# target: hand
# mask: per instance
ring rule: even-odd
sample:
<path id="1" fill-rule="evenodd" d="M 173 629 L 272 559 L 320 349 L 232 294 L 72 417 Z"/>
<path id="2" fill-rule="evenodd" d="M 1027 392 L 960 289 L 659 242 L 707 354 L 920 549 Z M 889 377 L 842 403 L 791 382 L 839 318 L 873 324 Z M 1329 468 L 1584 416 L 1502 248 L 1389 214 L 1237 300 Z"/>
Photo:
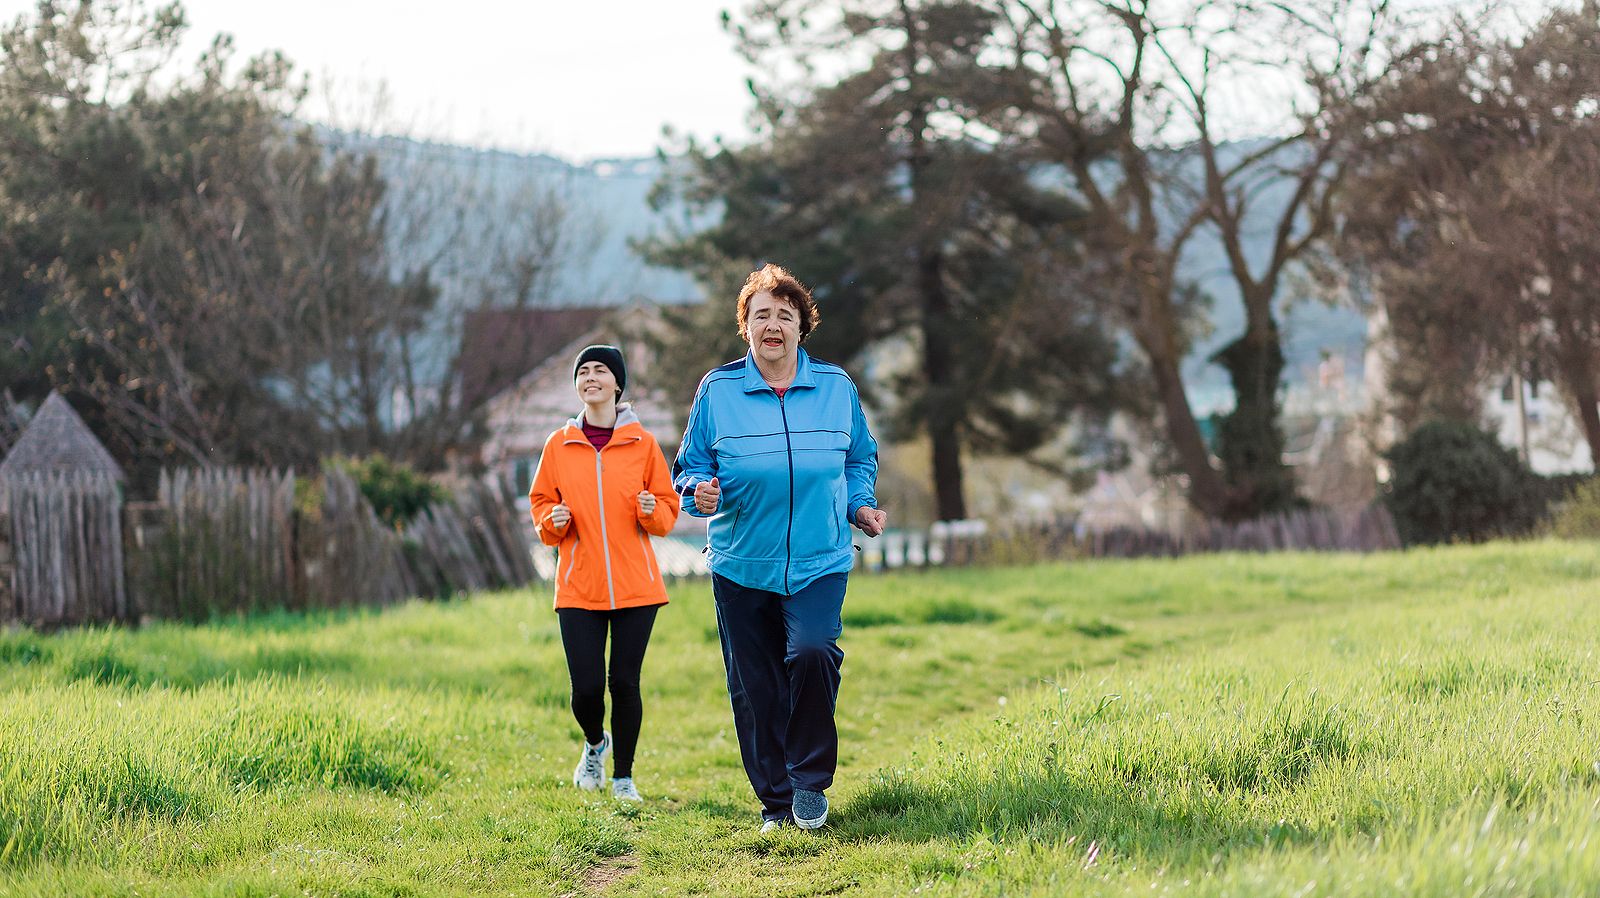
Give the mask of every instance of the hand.
<path id="1" fill-rule="evenodd" d="M 563 530 L 570 522 L 572 517 L 570 508 L 563 504 L 556 504 L 551 511 L 548 520 L 552 527 L 556 530 Z"/>
<path id="2" fill-rule="evenodd" d="M 714 476 L 711 480 L 702 482 L 696 486 L 694 494 L 694 501 L 698 511 L 707 515 L 715 513 L 720 502 L 720 479 Z"/>
<path id="3" fill-rule="evenodd" d="M 857 524 L 867 537 L 875 537 L 883 533 L 887 522 L 887 514 L 884 510 L 863 506 L 856 512 Z"/>
<path id="4" fill-rule="evenodd" d="M 650 515 L 654 512 L 657 501 L 655 495 L 647 490 L 641 490 L 636 497 L 640 511 L 646 515 Z"/>

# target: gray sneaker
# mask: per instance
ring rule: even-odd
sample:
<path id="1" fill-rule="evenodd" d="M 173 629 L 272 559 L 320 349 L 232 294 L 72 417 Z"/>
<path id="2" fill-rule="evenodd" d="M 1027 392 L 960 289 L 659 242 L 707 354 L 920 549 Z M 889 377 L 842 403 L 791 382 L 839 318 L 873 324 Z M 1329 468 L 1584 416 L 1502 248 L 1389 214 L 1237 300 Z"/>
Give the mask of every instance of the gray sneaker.
<path id="1" fill-rule="evenodd" d="M 781 819 L 766 820 L 761 827 L 760 834 L 769 834 L 774 833 L 783 828 L 793 824 L 789 818 L 779 818 Z"/>
<path id="2" fill-rule="evenodd" d="M 815 829 L 824 825 L 828 815 L 828 801 L 822 792 L 795 788 L 793 795 L 792 813 L 796 825 L 803 829 Z"/>
<path id="3" fill-rule="evenodd" d="M 574 771 L 573 778 L 574 785 L 583 790 L 597 790 L 606 782 L 604 760 L 611 747 L 611 735 L 604 731 L 602 742 L 595 746 L 584 744 L 581 750 L 580 760 Z"/>
<path id="4" fill-rule="evenodd" d="M 620 777 L 612 779 L 612 796 L 616 799 L 631 802 L 642 802 L 642 797 L 638 791 L 631 777 Z"/>

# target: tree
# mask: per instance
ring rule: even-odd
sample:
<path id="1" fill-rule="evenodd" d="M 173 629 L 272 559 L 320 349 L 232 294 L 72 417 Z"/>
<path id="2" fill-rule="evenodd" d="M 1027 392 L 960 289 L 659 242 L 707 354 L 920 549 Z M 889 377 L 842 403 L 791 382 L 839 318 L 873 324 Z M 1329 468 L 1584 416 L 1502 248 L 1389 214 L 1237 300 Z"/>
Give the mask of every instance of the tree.
<path id="1" fill-rule="evenodd" d="M 111 104 L 144 95 L 186 23 L 177 7 L 75 5 L 41 2 L 32 17 L 21 17 L 0 32 L 0 222 L 0 334 L 0 378 L 21 402 L 37 402 L 75 369 L 80 348 L 71 337 L 74 325 L 66 310 L 51 301 L 51 267 L 79 272 L 95 266 L 103 245 L 128 245 L 139 234 L 139 193 L 150 185 L 130 173 L 129 160 L 139 156 L 127 123 L 108 112 Z"/>
<path id="2" fill-rule="evenodd" d="M 1481 23 L 1459 18 L 1441 37 L 1417 42 L 1400 54 L 1375 89 L 1352 105 L 1369 137 L 1348 196 L 1345 248 L 1356 261 L 1370 268 L 1392 321 L 1402 357 L 1422 361 L 1402 370 L 1400 401 L 1412 420 L 1437 407 L 1470 418 L 1485 377 L 1510 371 L 1555 380 L 1576 410 L 1596 466 L 1600 463 L 1600 228 L 1592 214 L 1600 204 L 1600 4 L 1588 0 L 1579 8 L 1553 11 L 1522 37 L 1487 37 Z"/>
<path id="3" fill-rule="evenodd" d="M 425 308 L 405 304 L 419 319 L 414 327 L 396 329 L 387 356 L 393 366 L 385 386 L 395 414 L 383 436 L 389 454 L 425 469 L 442 467 L 452 449 L 468 447 L 481 436 L 481 408 L 466 407 L 459 387 L 461 350 L 476 351 L 463 346 L 463 320 L 470 311 L 539 305 L 558 289 L 579 246 L 601 240 L 600 221 L 582 213 L 565 165 L 522 160 L 406 138 L 417 126 L 392 114 L 384 85 L 327 85 L 313 95 L 324 103 L 317 116 L 331 128 L 318 136 L 325 146 L 342 155 L 377 160 L 382 179 L 383 263 L 395 279 L 426 272 L 426 284 L 438 294 Z M 499 336 L 508 343 L 527 339 L 514 329 Z"/>
<path id="4" fill-rule="evenodd" d="M 443 177 L 396 192 L 370 147 L 295 122 L 308 90 L 281 55 L 239 60 L 224 36 L 186 72 L 172 65 L 186 24 L 181 8 L 139 2 L 45 2 L 0 34 L 0 221 L 0 275 L 21 287 L 0 297 L 0 324 L 19 336 L 0 345 L 0 373 L 20 400 L 37 402 L 48 390 L 65 387 L 81 395 L 90 423 L 141 480 L 164 462 L 314 466 L 322 455 L 383 452 L 415 464 L 438 464 L 446 447 L 469 436 L 472 411 L 456 407 L 449 389 L 449 321 L 471 301 L 527 301 L 553 260 L 563 221 L 559 201 L 543 194 L 529 203 L 497 197 L 490 228 L 463 182 Z M 449 304 L 433 268 L 453 252 L 472 259 L 470 278 L 451 271 Z M 391 410 L 400 395 L 408 401 L 406 416 Z"/>
<path id="5" fill-rule="evenodd" d="M 967 452 L 1032 453 L 1073 420 L 1096 421 L 1116 402 L 1116 346 L 1085 303 L 1070 258 L 1074 212 L 1069 201 L 1042 193 L 1016 158 L 965 126 L 983 113 L 979 55 L 994 25 L 993 15 L 972 2 L 850 2 L 831 23 L 829 5 L 811 2 L 755 3 L 736 29 L 745 56 L 772 72 L 786 59 L 804 67 L 814 53 L 841 50 L 865 60 L 859 69 L 821 88 L 811 77 L 753 85 L 762 127 L 760 140 L 745 149 L 688 147 L 681 176 L 663 183 L 658 199 L 678 198 L 697 210 L 721 209 L 717 224 L 654 247 L 655 259 L 695 272 L 715 296 L 730 296 L 758 261 L 780 261 L 813 287 L 824 322 L 808 347 L 824 357 L 858 366 L 901 342 L 915 361 L 899 368 L 883 393 L 863 383 L 868 398 L 892 407 L 890 437 L 929 436 L 936 512 L 942 520 L 967 516 L 962 459 Z M 740 351 L 726 300 L 682 317 L 676 367 L 697 371 Z"/>
<path id="6" fill-rule="evenodd" d="M 1335 151 L 1350 136 L 1335 115 L 1339 98 L 1359 91 L 1387 12 L 1384 0 L 1262 4 L 1205 0 L 996 0 L 1006 26 L 997 33 L 1005 61 L 994 66 L 1012 97 L 991 122 L 1061 172 L 1067 192 L 1082 205 L 1103 309 L 1142 349 L 1154 380 L 1165 429 L 1195 508 L 1208 515 L 1239 519 L 1286 507 L 1296 502 L 1292 473 L 1282 464 L 1283 438 L 1278 422 L 1283 359 L 1276 307 L 1293 266 L 1319 250 L 1332 222 L 1332 208 L 1344 171 Z M 1220 470 L 1214 466 L 1190 405 L 1179 365 L 1189 349 L 1196 291 L 1179 276 L 1179 266 L 1194 236 L 1204 227 L 1216 231 L 1244 308 L 1245 330 L 1213 357 L 1230 372 L 1236 400 L 1219 433 Z M 1223 136 L 1265 125 L 1287 133 L 1252 145 L 1228 144 Z M 1243 237 L 1258 227 L 1272 234 L 1266 258 L 1249 258 Z M 1250 121 L 1250 114 L 1274 88 L 1282 95 L 1271 120 Z M 1285 179 L 1293 186 L 1283 199 L 1268 190 Z"/>
<path id="7" fill-rule="evenodd" d="M 155 77 L 175 52 L 184 25 L 180 8 L 81 2 L 69 8 L 45 2 L 33 21 L 21 20 L 6 33 L 5 131 L 13 139 L 6 196 L 33 244 L 22 257 L 27 300 L 70 327 L 55 348 L 67 363 L 48 377 L 88 396 L 125 455 L 145 462 L 311 464 L 336 446 L 362 452 L 379 449 L 393 333 L 414 328 L 433 295 L 424 272 L 391 279 L 384 259 L 383 183 L 372 160 L 329 155 L 307 130 L 289 125 L 302 93 L 286 60 L 272 55 L 238 64 L 227 39 L 217 39 L 193 74 L 162 87 Z"/>

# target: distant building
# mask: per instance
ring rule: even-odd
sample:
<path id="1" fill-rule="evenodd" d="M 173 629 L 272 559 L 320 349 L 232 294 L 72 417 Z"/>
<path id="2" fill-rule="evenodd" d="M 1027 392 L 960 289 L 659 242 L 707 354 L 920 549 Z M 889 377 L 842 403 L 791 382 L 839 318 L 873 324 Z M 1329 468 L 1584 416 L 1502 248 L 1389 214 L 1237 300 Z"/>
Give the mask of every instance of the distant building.
<path id="1" fill-rule="evenodd" d="M 457 366 L 459 374 L 459 403 L 463 408 L 476 409 L 556 356 L 576 340 L 596 332 L 604 318 L 618 309 L 597 306 L 473 310 L 463 317 L 461 345 Z"/>
<path id="2" fill-rule="evenodd" d="M 486 436 L 478 450 L 478 461 L 491 472 L 509 475 L 524 498 L 532 482 L 546 438 L 584 408 L 574 389 L 573 362 L 583 347 L 601 342 L 622 348 L 627 364 L 627 385 L 622 399 L 631 404 L 644 426 L 656 436 L 669 463 L 681 437 L 677 421 L 678 405 L 687 405 L 689 397 L 668 396 L 655 379 L 656 355 L 651 338 L 665 326 L 659 307 L 642 301 L 620 306 L 529 310 L 487 315 L 464 328 L 462 395 L 484 411 Z M 654 541 L 659 562 L 670 575 L 704 574 L 704 559 L 698 550 L 706 532 L 704 519 L 681 514 L 671 539 Z M 548 576 L 553 562 L 548 552 L 535 551 L 535 564 Z"/>
<path id="3" fill-rule="evenodd" d="M 1525 379 L 1510 374 L 1483 387 L 1481 398 L 1488 426 L 1503 445 L 1515 449 L 1533 471 L 1543 475 L 1590 472 L 1594 468 L 1582 427 L 1570 405 L 1551 382 Z M 1385 412 L 1388 396 L 1387 368 L 1394 349 L 1381 304 L 1375 304 L 1376 309 L 1369 317 L 1368 350 L 1365 357 L 1363 391 L 1372 413 L 1371 441 L 1380 449 L 1386 449 L 1398 439 L 1398 424 Z M 1377 459 L 1380 480 L 1388 477 L 1384 461 Z"/>
<path id="4" fill-rule="evenodd" d="M 1498 386 L 1490 385 L 1484 406 L 1491 427 L 1503 445 L 1514 448 L 1523 456 L 1533 471 L 1545 475 L 1593 471 L 1591 453 L 1580 422 L 1559 390 L 1551 382 L 1527 380 L 1507 375 Z M 1520 409 L 1516 394 L 1519 389 L 1523 394 Z"/>
<path id="5" fill-rule="evenodd" d="M 654 305 L 635 303 L 620 307 L 542 310 L 573 314 L 501 316 L 494 321 L 498 328 L 493 334 L 480 332 L 478 342 L 464 345 L 463 352 L 482 352 L 481 347 L 509 339 L 524 343 L 527 349 L 513 360 L 521 370 L 511 375 L 510 352 L 501 355 L 491 377 L 486 371 L 469 379 L 466 362 L 463 366 L 463 399 L 472 407 L 481 407 L 485 413 L 486 434 L 477 459 L 490 470 L 511 473 L 521 488 L 527 488 L 548 435 L 583 409 L 574 389 L 573 362 L 582 347 L 599 342 L 622 347 L 627 363 L 627 384 L 623 399 L 631 403 L 646 428 L 657 435 L 665 450 L 674 450 L 679 437 L 671 403 L 652 377 L 655 355 L 647 336 L 663 326 L 659 310 Z"/>
<path id="6" fill-rule="evenodd" d="M 550 433 L 583 410 L 574 388 L 573 362 L 581 348 L 594 343 L 616 344 L 624 350 L 628 372 L 624 401 L 630 403 L 646 428 L 656 435 L 670 461 L 681 435 L 677 419 L 691 397 L 668 396 L 654 376 L 656 357 L 651 338 L 665 326 L 659 307 L 644 301 L 619 306 L 535 309 L 483 313 L 474 321 L 470 316 L 463 331 L 461 388 L 464 405 L 484 412 L 485 436 L 474 459 L 490 471 L 508 474 L 523 492 L 529 487 L 544 444 Z"/>

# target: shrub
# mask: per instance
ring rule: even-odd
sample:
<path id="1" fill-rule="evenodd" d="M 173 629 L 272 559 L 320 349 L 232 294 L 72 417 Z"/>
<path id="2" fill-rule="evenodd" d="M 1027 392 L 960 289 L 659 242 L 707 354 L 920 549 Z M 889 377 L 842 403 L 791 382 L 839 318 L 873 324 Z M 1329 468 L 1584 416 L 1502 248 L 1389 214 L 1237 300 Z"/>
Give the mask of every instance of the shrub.
<path id="1" fill-rule="evenodd" d="M 1555 535 L 1566 538 L 1600 538 L 1600 477 L 1591 477 L 1581 482 L 1559 508 L 1551 524 L 1551 530 Z"/>
<path id="2" fill-rule="evenodd" d="M 380 519 L 390 526 L 398 528 L 430 504 L 448 499 L 448 492 L 405 464 L 391 461 L 381 454 L 375 454 L 364 459 L 336 459 L 333 463 L 356 478 L 360 489 Z"/>
<path id="3" fill-rule="evenodd" d="M 320 475 L 314 477 L 310 476 L 296 476 L 294 487 L 294 502 L 296 513 L 306 520 L 320 521 L 322 509 L 325 499 L 325 488 Z"/>
<path id="4" fill-rule="evenodd" d="M 1478 541 L 1498 536 L 1514 536 L 1529 533 L 1543 513 L 1545 489 L 1511 449 L 1501 446 L 1494 436 L 1462 421 L 1433 421 L 1424 424 L 1386 454 L 1393 468 L 1385 499 L 1405 544 L 1427 544 L 1459 540 Z"/>

